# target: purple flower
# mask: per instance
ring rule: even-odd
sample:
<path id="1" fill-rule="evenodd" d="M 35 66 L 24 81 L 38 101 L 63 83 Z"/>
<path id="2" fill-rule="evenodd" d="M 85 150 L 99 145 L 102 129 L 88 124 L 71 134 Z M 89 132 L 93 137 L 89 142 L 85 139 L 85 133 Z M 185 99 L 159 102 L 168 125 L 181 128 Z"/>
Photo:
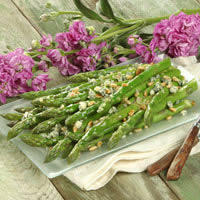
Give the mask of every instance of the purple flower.
<path id="1" fill-rule="evenodd" d="M 58 44 L 58 48 L 59 48 L 65 51 L 70 51 L 72 48 L 70 42 L 68 38 L 68 33 L 66 32 L 62 33 L 57 33 L 56 36 L 55 40 Z"/>
<path id="2" fill-rule="evenodd" d="M 48 66 L 46 62 L 47 61 L 43 61 L 43 60 L 39 62 L 38 65 L 38 69 L 43 71 L 44 72 L 48 72 Z"/>
<path id="3" fill-rule="evenodd" d="M 142 44 L 139 43 L 135 45 L 135 49 L 137 54 L 141 56 L 143 64 L 144 63 L 155 63 L 159 61 L 159 60 L 155 52 L 148 47 Z"/>
<path id="4" fill-rule="evenodd" d="M 73 49 L 80 49 L 81 47 L 81 42 L 85 42 L 87 43 L 91 41 L 95 36 L 93 35 L 89 35 L 89 34 L 86 29 L 85 26 L 84 22 L 80 21 L 75 21 L 69 28 L 69 32 L 60 33 L 56 34 L 56 36 L 55 40 L 58 44 L 58 48 L 60 48 L 65 51 L 69 51 Z"/>
<path id="5" fill-rule="evenodd" d="M 49 33 L 47 36 L 42 36 L 42 40 L 41 38 L 40 43 L 43 47 L 49 47 L 51 45 L 52 41 L 52 37 Z"/>
<path id="6" fill-rule="evenodd" d="M 34 91 L 45 90 L 46 88 L 46 83 L 50 80 L 48 76 L 48 74 L 39 74 L 37 77 L 32 80 L 32 88 Z"/>
<path id="7" fill-rule="evenodd" d="M 128 43 L 131 47 L 137 44 L 138 43 L 142 43 L 142 40 L 140 36 L 138 35 L 131 35 L 133 36 L 129 36 L 128 41 Z"/>
<path id="8" fill-rule="evenodd" d="M 49 51 L 48 49 L 47 57 L 51 60 L 52 64 L 56 66 L 59 61 L 60 63 L 60 61 L 62 57 L 62 55 L 61 55 L 59 50 L 57 49 L 50 49 Z"/>
<path id="9" fill-rule="evenodd" d="M 200 18 L 199 14 L 186 15 L 186 14 L 182 12 L 177 15 L 173 15 L 168 19 L 170 20 L 163 20 L 155 26 L 153 36 L 154 36 L 150 44 L 151 48 L 153 50 L 157 48 L 161 51 L 165 51 L 168 55 L 172 57 L 197 55 L 198 51 L 198 48 L 200 44 Z"/>
<path id="10" fill-rule="evenodd" d="M 120 62 L 124 62 L 128 60 L 128 58 L 123 56 L 118 59 Z"/>
<path id="11" fill-rule="evenodd" d="M 6 98 L 6 97 L 10 97 L 18 95 L 18 94 L 26 92 L 31 90 L 27 83 L 28 80 L 32 79 L 33 75 L 32 70 L 35 64 L 32 58 L 28 56 L 25 55 L 23 49 L 16 49 L 15 51 L 11 52 L 6 55 L 0 55 L 0 101 L 5 104 Z"/>

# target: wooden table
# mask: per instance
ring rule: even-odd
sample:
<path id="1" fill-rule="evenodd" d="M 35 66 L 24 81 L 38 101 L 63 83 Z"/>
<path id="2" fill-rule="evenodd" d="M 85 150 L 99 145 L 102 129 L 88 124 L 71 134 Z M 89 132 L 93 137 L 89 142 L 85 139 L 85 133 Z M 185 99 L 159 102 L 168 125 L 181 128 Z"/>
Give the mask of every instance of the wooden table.
<path id="1" fill-rule="evenodd" d="M 165 180 L 164 172 L 160 176 L 150 177 L 144 172 L 137 174 L 119 173 L 113 178 L 111 182 L 101 189 L 97 191 L 86 192 L 82 191 L 63 176 L 58 177 L 51 180 L 42 174 L 23 153 L 20 152 L 11 142 L 7 142 L 5 138 L 0 133 L 0 200 L 32 200 L 43 199 L 56 200 L 60 199 L 75 200 L 109 200 L 113 199 L 118 200 L 163 200 L 167 199 L 178 200 L 200 200 L 200 154 L 190 157 L 183 171 L 181 178 L 177 181 L 173 182 L 169 182 Z M 50 33 L 54 35 L 63 30 L 62 17 L 55 22 L 44 23 L 39 21 L 39 16 L 46 11 L 45 6 L 47 0 L 0 0 L 0 51 L 3 52 L 9 46 L 14 48 L 19 47 L 29 47 L 33 39 L 39 39 L 42 34 Z M 110 0 L 114 8 L 117 13 L 126 17 L 139 17 L 158 16 L 172 13 L 181 8 L 195 8 L 200 6 L 200 0 L 150 0 L 146 1 L 140 0 Z M 72 0 L 49 0 L 55 8 L 66 10 L 75 10 Z M 95 0 L 87 0 L 85 4 L 94 9 L 95 7 Z M 59 76 L 55 80 L 54 85 L 64 81 L 64 79 Z M 94 25 L 99 29 L 103 25 L 96 23 Z M 89 23 L 95 23 L 90 21 Z"/>

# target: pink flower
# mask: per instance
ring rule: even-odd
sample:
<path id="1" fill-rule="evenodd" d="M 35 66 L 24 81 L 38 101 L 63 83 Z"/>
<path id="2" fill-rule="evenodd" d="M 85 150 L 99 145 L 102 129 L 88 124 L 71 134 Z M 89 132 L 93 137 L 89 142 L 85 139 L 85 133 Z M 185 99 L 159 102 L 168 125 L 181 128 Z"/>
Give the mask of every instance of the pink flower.
<path id="1" fill-rule="evenodd" d="M 47 57 L 51 60 L 52 64 L 56 66 L 59 61 L 60 63 L 60 61 L 62 57 L 62 55 L 61 55 L 59 50 L 57 49 L 50 49 L 49 51 L 48 49 Z"/>
<path id="2" fill-rule="evenodd" d="M 65 51 L 69 51 L 73 49 L 77 49 L 81 48 L 81 42 L 85 42 L 87 43 L 91 41 L 95 36 L 89 34 L 86 29 L 85 26 L 85 24 L 81 21 L 75 21 L 69 28 L 69 32 L 60 33 L 56 34 L 56 36 L 55 40 L 58 44 L 58 48 L 60 48 Z"/>
<path id="3" fill-rule="evenodd" d="M 130 36 L 129 36 L 128 40 L 128 44 L 131 46 L 133 46 L 138 43 L 142 43 L 142 40 L 140 36 L 138 35 L 132 35 Z"/>
<path id="4" fill-rule="evenodd" d="M 70 44 L 70 42 L 68 38 L 68 33 L 66 32 L 62 33 L 57 33 L 56 36 L 55 40 L 58 44 L 58 48 L 59 48 L 65 51 L 70 51 L 72 48 Z"/>
<path id="5" fill-rule="evenodd" d="M 32 58 L 24 54 L 24 50 L 22 49 L 16 49 L 15 51 L 11 52 L 6 55 L 0 55 L 0 101 L 5 104 L 6 98 L 7 97 L 11 97 L 31 90 L 27 83 L 28 80 L 32 79 L 33 75 L 32 70 L 35 64 Z"/>
<path id="6" fill-rule="evenodd" d="M 123 56 L 118 59 L 120 62 L 124 62 L 128 60 L 128 58 Z"/>
<path id="7" fill-rule="evenodd" d="M 40 43 L 43 47 L 49 47 L 51 45 L 52 41 L 52 37 L 49 33 L 47 36 L 42 36 L 42 40 L 41 38 Z"/>
<path id="8" fill-rule="evenodd" d="M 154 49 L 158 48 L 161 51 L 165 51 L 168 55 L 172 57 L 197 55 L 198 51 L 198 48 L 200 44 L 200 18 L 199 14 L 186 15 L 186 14 L 182 12 L 177 15 L 173 15 L 168 19 L 170 20 L 163 20 L 155 26 L 153 36 L 154 36 L 150 44 L 151 48 Z"/>
<path id="9" fill-rule="evenodd" d="M 39 74 L 37 77 L 32 80 L 32 88 L 34 91 L 45 90 L 46 88 L 46 83 L 50 80 L 48 76 L 48 74 Z"/>
<path id="10" fill-rule="evenodd" d="M 44 72 L 48 72 L 48 66 L 46 62 L 47 61 L 43 61 L 43 60 L 39 62 L 38 65 L 38 69 L 43 71 Z"/>

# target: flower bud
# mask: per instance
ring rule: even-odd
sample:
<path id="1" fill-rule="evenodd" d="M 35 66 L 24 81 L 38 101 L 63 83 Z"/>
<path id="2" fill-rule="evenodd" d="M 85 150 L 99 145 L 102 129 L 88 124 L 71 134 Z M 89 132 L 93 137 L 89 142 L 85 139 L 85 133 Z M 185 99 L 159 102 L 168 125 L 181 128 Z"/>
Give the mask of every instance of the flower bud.
<path id="1" fill-rule="evenodd" d="M 33 49 L 39 48 L 40 46 L 40 44 L 38 40 L 32 40 L 32 41 L 31 45 Z"/>
<path id="2" fill-rule="evenodd" d="M 40 20 L 43 22 L 47 22 L 50 18 L 51 17 L 47 14 L 43 14 L 40 16 Z"/>
<path id="3" fill-rule="evenodd" d="M 93 35 L 95 32 L 95 28 L 92 26 L 87 26 L 86 29 L 88 31 L 89 35 Z"/>
<path id="4" fill-rule="evenodd" d="M 51 8 L 52 6 L 53 5 L 49 2 L 46 3 L 46 8 Z"/>
<path id="5" fill-rule="evenodd" d="M 118 47 L 114 47 L 113 51 L 116 55 L 118 53 L 119 49 Z"/>

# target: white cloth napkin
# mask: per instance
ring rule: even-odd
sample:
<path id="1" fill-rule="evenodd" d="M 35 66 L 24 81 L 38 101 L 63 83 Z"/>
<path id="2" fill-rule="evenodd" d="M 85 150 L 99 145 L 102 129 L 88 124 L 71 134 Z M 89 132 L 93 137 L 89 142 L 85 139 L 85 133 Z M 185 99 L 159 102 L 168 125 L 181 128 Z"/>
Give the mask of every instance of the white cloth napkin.
<path id="1" fill-rule="evenodd" d="M 153 137 L 141 142 L 119 151 L 108 155 L 102 158 L 98 159 L 86 164 L 71 170 L 64 175 L 83 190 L 96 190 L 102 187 L 109 182 L 116 173 L 120 171 L 132 173 L 136 173 L 144 171 L 151 164 L 158 160 L 171 150 L 175 148 L 182 143 L 188 132 L 194 122 L 190 122 L 182 126 Z M 182 65 L 193 74 L 196 78 L 200 78 L 200 63 L 197 63 L 196 57 L 189 57 L 185 58 L 181 57 L 179 58 L 173 59 L 173 65 Z M 200 152 L 200 143 L 193 148 L 191 154 Z"/>

